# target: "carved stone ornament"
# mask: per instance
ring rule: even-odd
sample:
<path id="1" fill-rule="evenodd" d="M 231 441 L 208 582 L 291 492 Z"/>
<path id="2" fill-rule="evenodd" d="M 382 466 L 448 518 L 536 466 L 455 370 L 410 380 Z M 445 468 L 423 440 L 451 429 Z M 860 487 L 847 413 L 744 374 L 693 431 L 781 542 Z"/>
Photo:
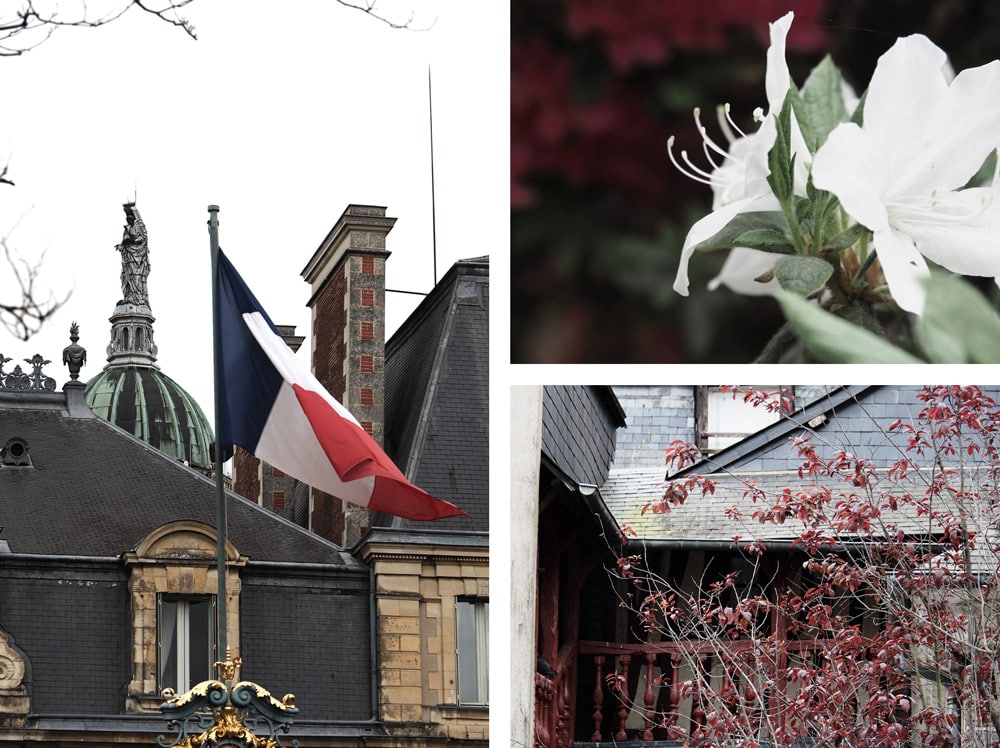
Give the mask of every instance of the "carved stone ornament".
<path id="1" fill-rule="evenodd" d="M 0 726 L 13 727 L 22 725 L 25 718 L 30 711 L 30 699 L 23 681 L 26 673 L 26 664 L 22 653 L 11 644 L 10 636 L 0 629 Z"/>
<path id="2" fill-rule="evenodd" d="M 0 630 L 0 692 L 15 689 L 21 686 L 25 673 L 24 661 L 20 654 L 10 646 L 9 636 L 4 632 Z"/>

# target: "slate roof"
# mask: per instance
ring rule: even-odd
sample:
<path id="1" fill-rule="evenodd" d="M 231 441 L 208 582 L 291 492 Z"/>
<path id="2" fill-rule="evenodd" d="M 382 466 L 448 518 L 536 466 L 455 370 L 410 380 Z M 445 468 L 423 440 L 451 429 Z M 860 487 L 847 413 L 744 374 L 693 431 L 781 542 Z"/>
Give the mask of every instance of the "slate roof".
<path id="1" fill-rule="evenodd" d="M 625 425 L 624 413 L 610 387 L 562 385 L 543 387 L 542 452 L 561 473 L 578 486 L 600 486 L 606 479 L 615 454 L 617 429 Z"/>
<path id="2" fill-rule="evenodd" d="M 385 450 L 411 481 L 435 496 L 456 504 L 471 516 L 441 519 L 430 523 L 377 516 L 372 525 L 451 531 L 489 531 L 489 257 L 480 257 L 457 262 L 385 345 Z"/>
<path id="3" fill-rule="evenodd" d="M 195 520 L 216 527 L 215 482 L 95 415 L 85 406 L 81 387 L 77 408 L 61 393 L 32 393 L 0 392 L 0 446 L 17 437 L 27 442 L 33 467 L 0 466 L 0 526 L 12 553 L 115 557 L 133 548 L 155 528 L 176 520 Z M 227 493 L 228 535 L 240 553 L 255 561 L 328 564 L 360 568 L 361 564 L 335 545 L 234 494 Z"/>
<path id="4" fill-rule="evenodd" d="M 852 386 L 833 389 L 828 395 L 742 441 L 689 468 L 669 476 L 676 478 L 691 474 L 708 474 L 721 481 L 713 496 L 690 495 L 683 505 L 665 514 L 641 513 L 644 504 L 662 497 L 667 479 L 667 467 L 612 467 L 608 479 L 599 490 L 610 512 L 620 524 L 630 526 L 641 538 L 654 541 L 728 544 L 734 535 L 777 540 L 795 537 L 797 523 L 774 526 L 757 524 L 750 519 L 756 505 L 743 497 L 748 479 L 755 481 L 762 490 L 772 493 L 785 487 L 804 491 L 816 480 L 799 478 L 796 471 L 801 461 L 790 448 L 789 439 L 810 422 L 816 434 L 812 440 L 821 455 L 828 456 L 840 448 L 874 460 L 877 466 L 886 467 L 901 456 L 906 436 L 885 433 L 893 420 L 915 421 L 922 404 L 915 399 L 919 386 Z M 848 483 L 823 478 L 822 483 L 836 492 L 858 491 Z M 735 505 L 742 509 L 743 521 L 727 518 L 726 509 Z M 920 474 L 913 474 L 908 489 L 923 492 L 923 484 Z M 1000 387 L 982 387 L 985 393 L 1000 400 Z M 905 528 L 909 519 L 897 515 L 894 520 Z M 663 456 L 661 444 L 649 445 Z"/>

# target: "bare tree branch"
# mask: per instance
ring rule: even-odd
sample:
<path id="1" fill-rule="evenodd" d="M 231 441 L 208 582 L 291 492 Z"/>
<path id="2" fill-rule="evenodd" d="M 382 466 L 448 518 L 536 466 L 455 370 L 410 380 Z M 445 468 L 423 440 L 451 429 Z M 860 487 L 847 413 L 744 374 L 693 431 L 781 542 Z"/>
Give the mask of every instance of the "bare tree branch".
<path id="1" fill-rule="evenodd" d="M 415 19 L 413 11 L 404 22 L 395 21 L 384 15 L 378 7 L 378 0 L 364 0 L 361 2 L 351 2 L 348 0 L 336 0 L 342 5 L 362 12 L 394 29 L 400 29 L 426 31 L 433 27 L 434 21 L 428 27 L 414 27 L 413 23 Z"/>
<path id="2" fill-rule="evenodd" d="M 179 15 L 179 10 L 190 4 L 194 0 L 153 0 L 154 4 L 147 0 L 122 0 L 123 4 L 113 6 L 103 14 L 93 14 L 85 1 L 81 0 L 72 11 L 66 12 L 57 5 L 46 7 L 35 0 L 23 0 L 23 4 L 16 12 L 0 11 L 0 56 L 19 56 L 48 40 L 57 28 L 93 28 L 105 25 L 116 20 L 132 9 L 137 8 L 154 16 L 164 22 L 182 29 L 192 38 L 196 38 L 194 26 L 186 19 Z"/>
<path id="3" fill-rule="evenodd" d="M 46 299 L 40 300 L 34 287 L 40 269 L 44 263 L 44 252 L 34 265 L 12 251 L 8 243 L 9 235 L 0 239 L 6 262 L 19 289 L 20 297 L 17 301 L 12 300 L 0 302 L 0 323 L 10 332 L 22 340 L 28 340 L 71 297 L 69 292 L 62 299 L 58 299 L 50 292 Z"/>

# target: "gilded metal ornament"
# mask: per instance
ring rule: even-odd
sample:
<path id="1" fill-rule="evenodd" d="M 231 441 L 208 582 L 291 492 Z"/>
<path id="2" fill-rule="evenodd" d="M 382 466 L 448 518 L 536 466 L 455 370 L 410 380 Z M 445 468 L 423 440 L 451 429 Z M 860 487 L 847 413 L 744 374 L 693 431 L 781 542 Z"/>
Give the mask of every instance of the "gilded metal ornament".
<path id="1" fill-rule="evenodd" d="M 227 650 L 227 660 L 215 663 L 217 679 L 200 682 L 184 694 L 176 695 L 173 689 L 164 689 L 162 695 L 165 700 L 159 708 L 166 718 L 168 727 L 178 729 L 178 734 L 172 743 L 164 734 L 157 737 L 160 748 L 216 748 L 220 746 L 235 746 L 243 748 L 285 748 L 279 733 L 287 733 L 298 710 L 292 694 L 287 694 L 279 701 L 260 685 L 247 681 L 236 681 L 242 662 L 240 657 L 232 658 Z M 292 740 L 289 745 L 293 747 L 298 745 L 298 740 Z"/>

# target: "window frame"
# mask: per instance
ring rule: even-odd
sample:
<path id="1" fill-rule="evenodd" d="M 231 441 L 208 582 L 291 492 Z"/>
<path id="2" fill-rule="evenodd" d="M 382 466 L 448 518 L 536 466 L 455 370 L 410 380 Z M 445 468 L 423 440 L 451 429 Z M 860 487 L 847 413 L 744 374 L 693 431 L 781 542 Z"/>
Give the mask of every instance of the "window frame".
<path id="1" fill-rule="evenodd" d="M 455 598 L 455 626 L 457 662 L 456 675 L 457 684 L 456 693 L 458 704 L 462 706 L 489 706 L 489 599 L 480 597 Z M 463 672 L 471 657 L 474 669 L 475 685 L 468 684 L 468 677 L 463 678 Z M 471 621 L 467 614 L 463 614 L 463 609 L 471 613 Z M 475 694 L 468 693 L 469 688 L 474 688 Z M 471 624 L 472 630 L 467 630 Z"/>
<path id="2" fill-rule="evenodd" d="M 157 690 L 161 691 L 169 686 L 177 693 L 184 693 L 199 682 L 192 674 L 191 631 L 191 603 L 209 602 L 207 621 L 208 631 L 205 638 L 207 645 L 207 660 L 205 664 L 205 680 L 211 677 L 213 663 L 218 660 L 217 611 L 217 596 L 212 594 L 183 594 L 165 592 L 156 594 L 156 626 L 157 638 L 156 647 L 157 655 L 156 668 Z M 165 617 L 164 604 L 176 604 L 173 632 L 176 642 L 176 661 L 172 667 L 176 683 L 165 682 L 167 673 L 165 669 L 170 666 L 164 660 L 165 631 L 164 627 Z"/>

